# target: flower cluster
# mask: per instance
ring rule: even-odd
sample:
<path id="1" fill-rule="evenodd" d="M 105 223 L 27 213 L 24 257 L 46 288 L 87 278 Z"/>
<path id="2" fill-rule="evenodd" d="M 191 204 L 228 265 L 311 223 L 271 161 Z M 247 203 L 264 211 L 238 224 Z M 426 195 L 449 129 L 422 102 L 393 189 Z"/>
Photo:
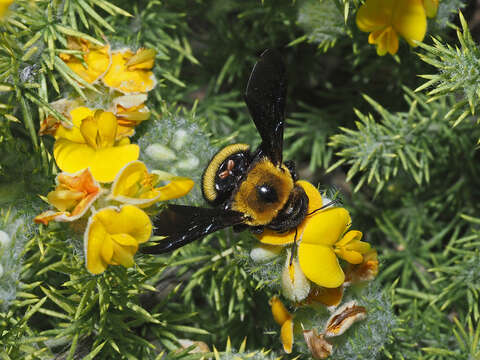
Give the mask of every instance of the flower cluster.
<path id="1" fill-rule="evenodd" d="M 141 209 L 149 207 L 158 202 L 177 198 L 186 195 L 192 188 L 194 183 L 191 179 L 156 170 L 150 172 L 145 164 L 139 160 L 140 146 L 129 142 L 136 126 L 149 119 L 150 113 L 145 103 L 148 91 L 154 88 L 156 81 L 152 71 L 156 51 L 142 48 L 135 53 L 128 49 L 112 51 L 109 45 L 95 46 L 83 39 L 69 38 L 69 50 L 81 51 L 84 56 L 80 59 L 70 54 L 62 54 L 62 58 L 71 69 L 86 82 L 93 84 L 101 81 L 106 88 L 108 103 L 102 108 L 88 106 L 83 99 L 62 99 L 50 105 L 72 123 L 67 123 L 49 115 L 41 125 L 40 133 L 52 135 L 55 139 L 53 152 L 56 163 L 62 172 L 56 176 L 56 188 L 44 198 L 54 208 L 38 215 L 33 221 L 46 225 L 51 221 L 64 222 L 78 222 L 84 234 L 84 250 L 87 269 L 94 274 L 102 273 L 110 265 L 133 266 L 133 258 L 140 244 L 149 240 L 152 230 L 151 218 Z M 85 218 L 90 214 L 87 221 L 78 221 Z"/>
<path id="2" fill-rule="evenodd" d="M 416 42 L 422 41 L 426 33 L 427 25 L 427 17 L 432 18 L 436 16 L 439 0 L 367 0 L 359 9 L 356 16 L 357 27 L 362 31 L 370 33 L 368 43 L 377 45 L 377 51 L 378 55 L 383 56 L 388 52 L 392 55 L 397 53 L 399 45 L 399 35 L 407 41 L 409 45 L 413 47 L 417 46 Z"/>
<path id="3" fill-rule="evenodd" d="M 309 203 L 306 218 L 296 229 L 283 233 L 267 230 L 257 237 L 262 244 L 253 249 L 250 255 L 255 262 L 268 261 L 285 253 L 285 263 L 280 278 L 282 295 L 295 304 L 296 308 L 307 307 L 314 313 L 318 311 L 318 305 L 333 310 L 341 303 L 344 290 L 347 286 L 371 280 L 377 275 L 378 269 L 377 252 L 367 243 L 362 241 L 362 232 L 355 230 L 349 230 L 351 223 L 350 215 L 346 209 L 334 206 L 328 199 L 322 197 L 318 190 L 311 183 L 301 180 L 296 183 L 303 188 L 309 199 Z M 313 329 L 307 330 L 303 329 L 306 342 L 315 358 L 325 358 L 331 354 L 332 346 L 325 338 L 342 335 L 353 323 L 366 317 L 367 310 L 353 302 L 349 302 L 341 307 L 332 314 L 325 327 L 325 331 L 320 335 Z M 292 351 L 295 325 L 294 316 L 288 312 L 277 296 L 271 300 L 272 312 L 275 320 L 281 327 L 281 340 L 287 354 Z M 312 349 L 318 347 L 324 350 L 314 350 L 325 355 L 315 355 Z"/>

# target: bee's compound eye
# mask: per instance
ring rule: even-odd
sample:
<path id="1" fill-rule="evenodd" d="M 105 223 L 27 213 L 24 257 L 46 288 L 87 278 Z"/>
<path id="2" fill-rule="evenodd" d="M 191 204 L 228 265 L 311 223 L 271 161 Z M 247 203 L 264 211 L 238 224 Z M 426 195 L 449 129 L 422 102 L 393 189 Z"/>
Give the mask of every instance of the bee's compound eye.
<path id="1" fill-rule="evenodd" d="M 273 203 L 278 201 L 278 196 L 277 192 L 274 187 L 269 184 L 265 183 L 256 187 L 257 191 L 258 198 L 262 201 L 269 203 Z"/>

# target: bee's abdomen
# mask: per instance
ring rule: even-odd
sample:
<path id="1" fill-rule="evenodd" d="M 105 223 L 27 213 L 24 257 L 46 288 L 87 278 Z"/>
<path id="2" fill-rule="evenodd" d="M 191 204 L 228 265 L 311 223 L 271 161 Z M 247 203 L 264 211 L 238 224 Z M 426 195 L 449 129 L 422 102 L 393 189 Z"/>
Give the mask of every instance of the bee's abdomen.
<path id="1" fill-rule="evenodd" d="M 251 161 L 251 155 L 249 151 L 249 145 L 245 144 L 232 144 L 222 149 L 214 156 L 205 170 L 202 177 L 202 193 L 207 202 L 214 206 L 221 204 L 228 200 L 246 173 Z"/>

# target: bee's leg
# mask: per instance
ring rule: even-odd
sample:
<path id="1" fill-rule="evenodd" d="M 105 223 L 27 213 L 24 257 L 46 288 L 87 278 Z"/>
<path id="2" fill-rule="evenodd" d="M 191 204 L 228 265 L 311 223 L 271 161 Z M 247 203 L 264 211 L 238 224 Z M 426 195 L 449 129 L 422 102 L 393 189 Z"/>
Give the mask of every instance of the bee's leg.
<path id="1" fill-rule="evenodd" d="M 297 241 L 296 243 L 297 237 L 297 228 L 295 228 L 295 231 L 294 242 L 292 246 L 292 249 L 290 257 L 289 265 L 292 266 L 295 252 L 296 252 L 297 246 Z"/>

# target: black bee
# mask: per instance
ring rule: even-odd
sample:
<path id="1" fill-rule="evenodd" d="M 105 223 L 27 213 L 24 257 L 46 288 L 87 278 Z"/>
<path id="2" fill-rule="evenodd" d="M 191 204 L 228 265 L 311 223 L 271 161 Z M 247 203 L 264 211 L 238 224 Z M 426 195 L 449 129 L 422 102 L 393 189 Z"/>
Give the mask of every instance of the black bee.
<path id="1" fill-rule="evenodd" d="M 303 220 L 307 214 L 309 200 L 303 188 L 296 185 L 297 177 L 293 161 L 282 162 L 283 135 L 285 120 L 285 107 L 287 86 L 285 66 L 279 54 L 273 50 L 265 50 L 254 66 L 246 88 L 245 100 L 253 120 L 262 140 L 261 144 L 253 153 L 247 144 L 234 144 L 225 147 L 214 156 L 205 170 L 202 179 L 202 190 L 205 200 L 214 207 L 209 208 L 175 205 L 170 205 L 154 219 L 155 235 L 165 237 L 155 245 L 142 249 L 147 253 L 162 253 L 171 251 L 223 228 L 232 226 L 236 232 L 248 229 L 255 233 L 261 233 L 265 228 L 280 232 L 284 232 L 296 228 Z"/>

